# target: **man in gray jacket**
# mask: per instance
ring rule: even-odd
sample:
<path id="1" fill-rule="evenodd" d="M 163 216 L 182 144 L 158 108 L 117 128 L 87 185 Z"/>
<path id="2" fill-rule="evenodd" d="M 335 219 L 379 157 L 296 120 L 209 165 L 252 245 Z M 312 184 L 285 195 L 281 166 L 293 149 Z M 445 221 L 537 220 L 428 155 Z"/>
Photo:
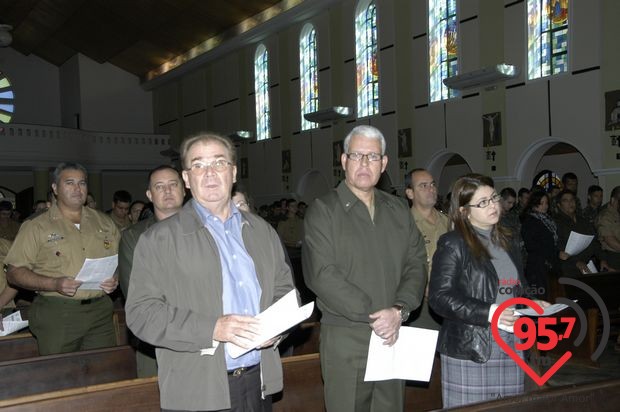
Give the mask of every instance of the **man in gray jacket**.
<path id="1" fill-rule="evenodd" d="M 307 285 L 317 296 L 317 303 L 322 312 L 320 344 L 321 364 L 327 412 L 366 411 L 402 411 L 404 406 L 404 380 L 364 382 L 364 378 L 371 330 L 384 340 L 384 344 L 391 345 L 397 342 L 400 325 L 421 302 L 426 281 L 426 253 L 423 240 L 406 205 L 401 200 L 374 188 L 386 167 L 385 140 L 380 130 L 370 126 L 357 126 L 345 139 L 341 161 L 346 178 L 336 189 L 314 202 L 307 211 L 305 219 L 305 234 L 302 255 L 304 277 Z"/>
<path id="2" fill-rule="evenodd" d="M 228 342 L 252 350 L 251 340 L 259 333 L 260 325 L 255 316 L 294 288 L 290 268 L 285 262 L 282 247 L 277 235 L 270 225 L 257 216 L 239 211 L 231 201 L 231 188 L 236 179 L 235 150 L 230 139 L 214 134 L 202 134 L 186 139 L 181 146 L 182 176 L 193 197 L 177 214 L 153 226 L 141 236 L 135 249 L 126 306 L 127 324 L 137 337 L 156 346 L 161 404 L 162 410 L 271 410 L 270 395 L 283 389 L 282 370 L 278 352 L 273 347 L 274 340 L 237 358 L 230 356 L 227 350 Z"/>

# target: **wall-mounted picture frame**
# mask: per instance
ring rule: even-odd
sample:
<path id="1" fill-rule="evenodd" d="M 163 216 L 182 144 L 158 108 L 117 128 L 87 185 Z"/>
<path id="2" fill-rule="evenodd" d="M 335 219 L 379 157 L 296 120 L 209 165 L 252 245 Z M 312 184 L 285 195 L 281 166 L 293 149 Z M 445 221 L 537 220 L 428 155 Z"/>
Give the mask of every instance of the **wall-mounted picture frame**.
<path id="1" fill-rule="evenodd" d="M 411 128 L 407 128 L 403 129 L 398 129 L 398 158 L 408 157 L 412 157 L 412 143 Z"/>
<path id="2" fill-rule="evenodd" d="M 605 93 L 605 130 L 613 130 L 620 129 L 620 90 L 613 90 Z"/>
<path id="3" fill-rule="evenodd" d="M 291 154 L 290 150 L 283 150 L 282 153 L 282 173 L 291 173 Z"/>
<path id="4" fill-rule="evenodd" d="M 482 114 L 483 130 L 483 147 L 499 146 L 502 144 L 501 123 L 501 112 L 493 112 L 493 113 Z"/>

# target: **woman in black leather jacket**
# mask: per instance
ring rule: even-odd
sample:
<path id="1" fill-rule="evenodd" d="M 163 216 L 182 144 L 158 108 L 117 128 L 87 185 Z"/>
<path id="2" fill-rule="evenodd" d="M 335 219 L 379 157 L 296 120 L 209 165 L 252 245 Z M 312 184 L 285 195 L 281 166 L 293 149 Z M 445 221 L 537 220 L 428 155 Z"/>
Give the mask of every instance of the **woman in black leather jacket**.
<path id="1" fill-rule="evenodd" d="M 446 408 L 523 393 L 524 374 L 517 364 L 505 353 L 493 339 L 490 322 L 498 305 L 511 298 L 521 295 L 526 286 L 519 249 L 497 224 L 500 217 L 499 194 L 494 190 L 492 178 L 480 175 L 467 175 L 457 180 L 452 189 L 450 217 L 455 229 L 441 236 L 433 261 L 429 293 L 429 303 L 433 310 L 445 319 L 439 334 L 438 350 L 441 354 L 443 407 Z M 512 327 L 517 318 L 512 308 L 507 308 L 499 316 L 500 337 L 514 349 L 515 340 Z M 549 306 L 547 302 L 537 301 L 542 307 Z M 522 357 L 522 351 L 516 351 Z"/>

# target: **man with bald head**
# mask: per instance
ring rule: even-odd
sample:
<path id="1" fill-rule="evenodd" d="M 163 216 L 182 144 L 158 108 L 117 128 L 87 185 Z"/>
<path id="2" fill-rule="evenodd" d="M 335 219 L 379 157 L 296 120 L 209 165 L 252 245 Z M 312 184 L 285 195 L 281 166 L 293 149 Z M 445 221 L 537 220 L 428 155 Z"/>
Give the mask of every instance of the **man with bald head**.
<path id="1" fill-rule="evenodd" d="M 400 325 L 422 301 L 426 279 L 426 255 L 423 240 L 408 209 L 398 198 L 376 189 L 376 185 L 388 162 L 385 138 L 379 130 L 370 126 L 358 126 L 352 130 L 344 140 L 344 151 L 340 160 L 345 173 L 345 181 L 326 195 L 314 201 L 307 211 L 304 222 L 305 235 L 302 249 L 303 272 L 307 286 L 317 295 L 317 304 L 322 312 L 320 344 L 321 365 L 327 411 L 371 411 L 403 411 L 404 380 L 391 380 L 376 382 L 364 382 L 369 342 L 372 332 L 383 339 L 385 345 L 393 345 L 398 340 Z"/>

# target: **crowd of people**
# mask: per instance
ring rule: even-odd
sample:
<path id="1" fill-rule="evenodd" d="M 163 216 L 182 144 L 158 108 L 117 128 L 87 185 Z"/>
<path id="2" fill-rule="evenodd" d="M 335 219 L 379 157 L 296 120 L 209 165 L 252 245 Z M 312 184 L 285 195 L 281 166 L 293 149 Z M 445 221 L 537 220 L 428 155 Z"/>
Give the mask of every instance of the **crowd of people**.
<path id="1" fill-rule="evenodd" d="M 6 268 L 0 281 L 0 306 L 5 314 L 14 310 L 14 300 L 20 288 L 36 292 L 27 317 L 42 355 L 113 346 L 112 295 L 124 300 L 128 327 L 135 336 L 138 376 L 159 376 L 162 410 L 271 410 L 270 395 L 283 389 L 282 371 L 277 348 L 282 335 L 254 348 L 251 343 L 260 333 L 261 323 L 254 317 L 297 286 L 291 262 L 300 260 L 304 285 L 314 293 L 321 316 L 321 365 L 327 411 L 404 410 L 404 380 L 364 382 L 370 333 L 378 335 L 387 346 L 397 343 L 401 324 L 439 330 L 443 407 L 453 407 L 524 392 L 524 373 L 492 338 L 490 325 L 499 306 L 512 297 L 527 296 L 547 307 L 551 282 L 559 276 L 578 277 L 596 270 L 620 270 L 620 186 L 613 189 L 605 206 L 601 187 L 590 186 L 585 208 L 577 197 L 578 179 L 573 173 L 564 174 L 561 187 L 505 188 L 498 193 L 491 178 L 473 173 L 455 180 L 446 204 L 439 201 L 436 179 L 426 169 L 416 168 L 405 175 L 405 200 L 375 188 L 387 165 L 386 142 L 380 130 L 370 126 L 357 126 L 346 136 L 340 161 L 346 177 L 334 190 L 308 204 L 289 197 L 255 209 L 246 190 L 237 184 L 236 149 L 227 137 L 206 133 L 187 138 L 181 146 L 181 171 L 165 164 L 150 171 L 145 187 L 147 201 L 135 200 L 125 189 L 114 193 L 110 211 L 101 212 L 88 188 L 86 168 L 76 163 L 60 163 L 54 172 L 49 200 L 34 202 L 33 215 L 20 224 L 15 220 L 11 202 L 0 202 L 0 255 Z M 118 254 L 118 271 L 92 289 L 75 279 L 86 258 L 104 258 Z M 502 339 L 521 357 L 512 329 L 517 317 L 510 306 L 496 316 Z M 570 232 L 595 236 L 587 248 L 573 256 L 565 251 Z M 248 351 L 236 358 L 229 350 L 232 343 Z M 508 293 L 499 291 L 501 284 L 519 284 Z"/>

